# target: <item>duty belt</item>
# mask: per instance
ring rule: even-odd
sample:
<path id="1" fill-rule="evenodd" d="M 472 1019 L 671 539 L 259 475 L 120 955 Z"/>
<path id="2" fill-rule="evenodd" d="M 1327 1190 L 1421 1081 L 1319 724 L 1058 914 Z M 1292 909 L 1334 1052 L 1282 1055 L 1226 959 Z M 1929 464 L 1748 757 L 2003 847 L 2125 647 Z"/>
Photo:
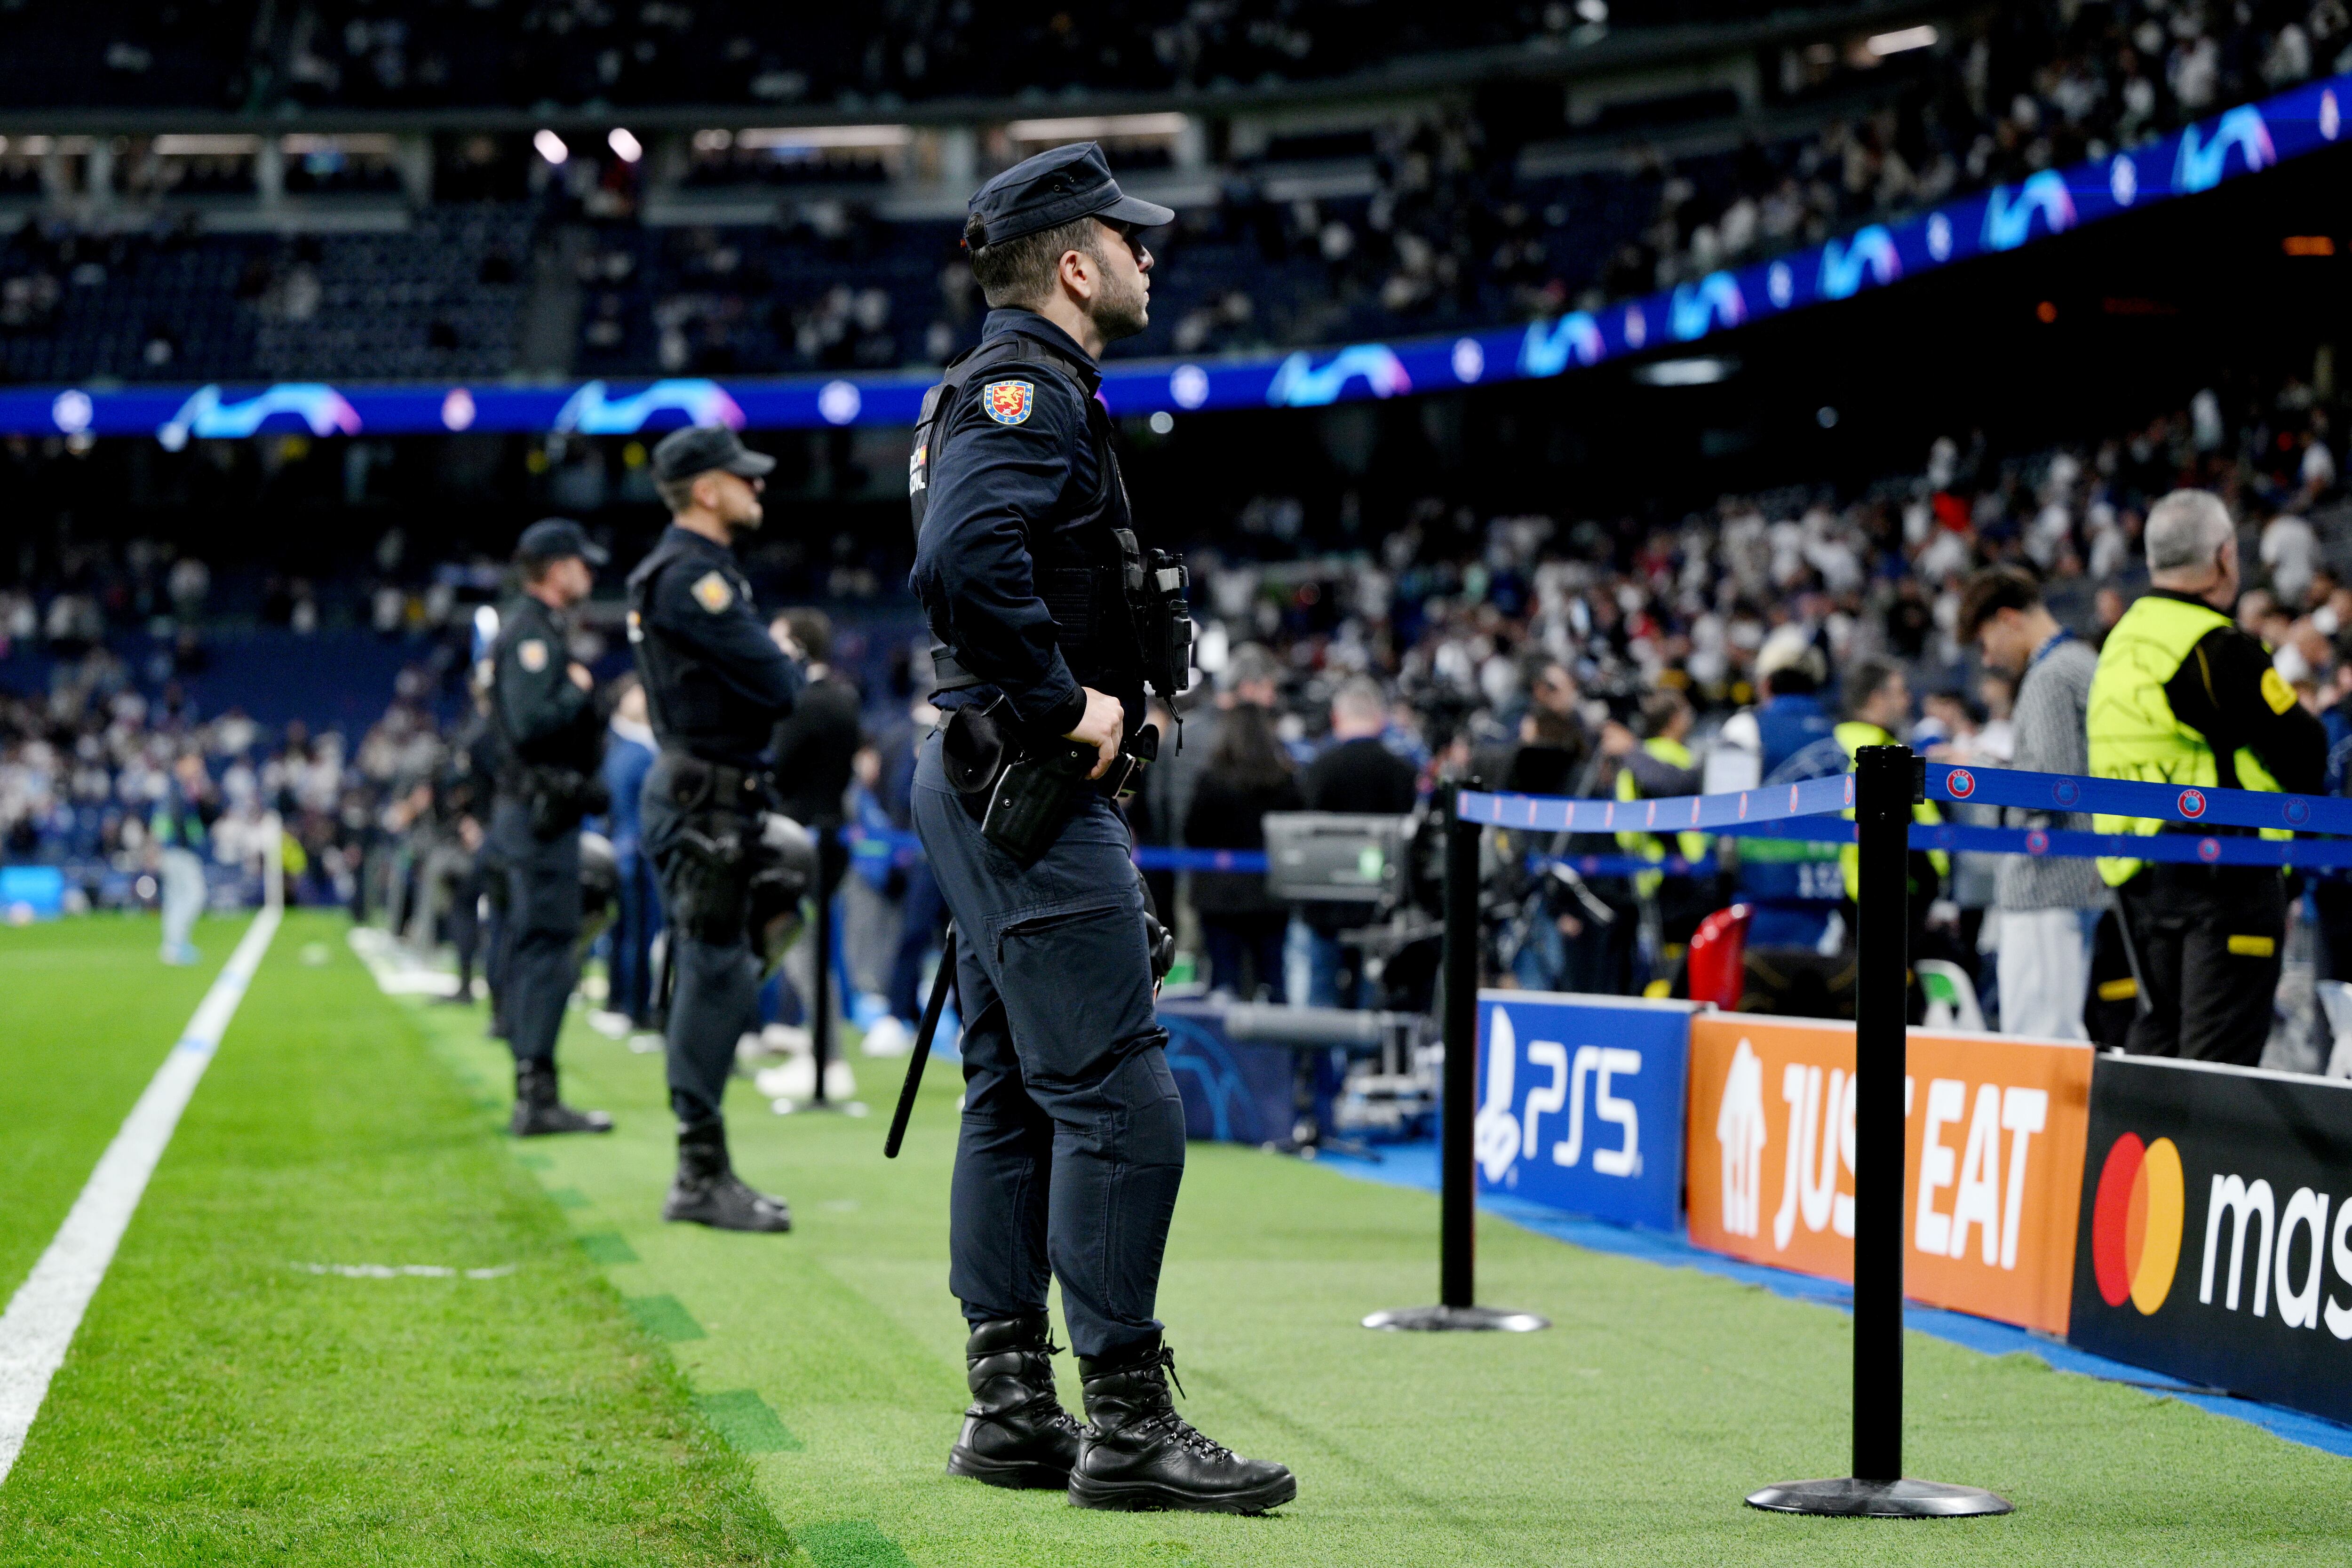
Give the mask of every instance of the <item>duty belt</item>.
<path id="1" fill-rule="evenodd" d="M 712 763 L 681 751 L 670 751 L 663 753 L 671 767 L 673 797 L 680 807 L 689 810 L 707 805 L 754 814 L 767 810 L 772 798 L 772 780 L 768 771 Z"/>

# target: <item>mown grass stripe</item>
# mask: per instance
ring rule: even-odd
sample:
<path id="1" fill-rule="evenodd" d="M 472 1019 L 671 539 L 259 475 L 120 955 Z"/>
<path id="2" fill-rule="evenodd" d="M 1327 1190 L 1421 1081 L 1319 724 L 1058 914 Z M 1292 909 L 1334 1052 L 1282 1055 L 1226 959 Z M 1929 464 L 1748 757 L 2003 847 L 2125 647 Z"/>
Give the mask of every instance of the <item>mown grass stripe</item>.
<path id="1" fill-rule="evenodd" d="M 675 1296 L 667 1294 L 625 1298 L 625 1304 L 642 1327 L 657 1339 L 672 1342 L 707 1338 L 706 1331 Z"/>
<path id="2" fill-rule="evenodd" d="M 625 1237 L 616 1232 L 596 1232 L 581 1235 L 576 1239 L 581 1249 L 591 1260 L 602 1265 L 632 1264 L 639 1261 L 639 1257 Z"/>
<path id="3" fill-rule="evenodd" d="M 785 1425 L 756 1390 L 743 1389 L 693 1396 L 694 1405 L 736 1450 L 749 1454 L 804 1451 L 804 1445 Z"/>

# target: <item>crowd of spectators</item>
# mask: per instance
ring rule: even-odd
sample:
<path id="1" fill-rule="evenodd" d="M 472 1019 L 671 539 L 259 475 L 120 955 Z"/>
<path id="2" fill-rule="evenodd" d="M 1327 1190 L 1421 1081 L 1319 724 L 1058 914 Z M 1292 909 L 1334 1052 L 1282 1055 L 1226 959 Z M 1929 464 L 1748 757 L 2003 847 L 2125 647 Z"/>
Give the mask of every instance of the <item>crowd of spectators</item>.
<path id="1" fill-rule="evenodd" d="M 1965 581 L 1989 564 L 2027 568 L 2057 618 L 2095 644 L 2146 584 L 2139 535 L 2152 499 L 2182 484 L 2212 489 L 2239 521 L 2249 576 L 2238 619 L 2273 647 L 2279 675 L 2314 712 L 2338 710 L 2352 689 L 2352 576 L 2345 573 L 2340 403 L 2294 378 L 2212 388 L 2132 427 L 2055 449 L 2004 453 L 1972 435 L 1936 441 L 1916 469 L 1849 493 L 1801 489 L 1729 498 L 1667 526 L 1538 515 L 1487 516 L 1433 496 L 1367 548 L 1328 557 L 1302 552 L 1279 521 L 1299 510 L 1297 498 L 1258 497 L 1192 548 L 1202 682 L 1185 702 L 1189 745 L 1154 774 L 1135 812 L 1143 842 L 1248 849 L 1255 816 L 1280 804 L 1339 809 L 1371 790 L 1404 803 L 1444 778 L 1471 776 L 1549 793 L 1610 794 L 1642 742 L 1664 740 L 1697 776 L 1726 719 L 1757 701 L 1762 663 L 1797 649 L 1828 686 L 1856 667 L 1903 670 L 1918 704 L 1885 717 L 1898 735 L 1989 762 L 2000 758 L 2013 686 L 1974 663 L 1959 622 Z M 12 699 L 0 723 L 0 831 L 13 858 L 90 858 L 134 872 L 148 852 L 142 818 L 180 752 L 196 751 L 227 809 L 215 853 L 242 854 L 237 826 L 274 805 L 298 844 L 302 893 L 365 907 L 447 750 L 432 709 L 449 710 L 447 669 L 411 668 L 388 713 L 351 745 L 333 731 L 264 733 L 236 712 L 205 716 L 94 639 L 53 661 L 50 689 Z M 1167 895 L 1197 914 L 1197 972 L 1236 989 L 1346 999 L 1334 921 L 1298 923 L 1244 880 L 1205 876 Z M 906 828 L 903 785 L 924 718 L 920 644 L 842 664 L 835 678 L 861 689 L 864 735 L 841 821 L 884 835 Z M 857 861 L 860 988 L 903 1000 L 897 921 L 933 919 L 906 856 L 881 848 Z M 10 619 L 38 626 L 72 595 L 11 593 Z M 196 574 L 156 559 L 144 578 L 158 604 Z M 1951 887 L 1961 904 L 1990 905 L 1990 876 Z M 1395 758 L 1393 781 L 1361 764 L 1368 747 Z M 463 636 L 463 616 L 448 616 L 443 640 Z"/>

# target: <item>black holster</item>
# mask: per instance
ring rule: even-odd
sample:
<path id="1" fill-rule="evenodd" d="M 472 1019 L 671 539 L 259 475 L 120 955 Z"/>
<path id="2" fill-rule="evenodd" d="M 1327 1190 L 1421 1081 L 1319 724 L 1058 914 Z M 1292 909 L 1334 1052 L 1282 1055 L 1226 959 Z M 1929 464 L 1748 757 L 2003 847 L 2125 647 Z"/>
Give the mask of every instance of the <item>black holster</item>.
<path id="1" fill-rule="evenodd" d="M 610 794 L 601 775 L 570 768 L 533 764 L 522 769 L 521 793 L 529 807 L 531 830 L 536 837 L 549 840 L 576 827 L 584 816 L 603 814 L 611 808 Z"/>
<path id="2" fill-rule="evenodd" d="M 1146 765 L 1157 756 L 1158 729 L 1148 724 L 1123 743 L 1120 755 L 1100 779 L 1088 779 L 1098 757 L 1096 747 L 1057 737 L 1040 739 L 1019 737 L 1000 720 L 1001 703 L 956 709 L 948 718 L 942 739 L 942 767 L 967 811 L 981 824 L 982 835 L 1024 866 L 1033 863 L 1056 840 L 1085 791 L 1095 790 L 1110 800 L 1133 792 Z"/>

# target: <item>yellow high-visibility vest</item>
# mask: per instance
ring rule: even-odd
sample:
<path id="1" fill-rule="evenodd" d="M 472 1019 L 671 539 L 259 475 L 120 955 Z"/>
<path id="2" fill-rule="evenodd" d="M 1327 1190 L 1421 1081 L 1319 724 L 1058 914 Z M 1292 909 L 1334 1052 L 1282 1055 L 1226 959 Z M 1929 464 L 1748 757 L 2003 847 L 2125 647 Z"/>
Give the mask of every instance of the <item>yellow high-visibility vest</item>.
<path id="1" fill-rule="evenodd" d="M 2088 768 L 2093 776 L 2193 787 L 2217 787 L 2221 781 L 2217 759 L 2204 733 L 2180 720 L 2172 710 L 2165 689 L 2210 632 L 2234 623 L 2210 605 L 2150 594 L 2133 603 L 2111 630 L 2098 660 L 2087 703 Z M 2249 749 L 2238 748 L 2233 756 L 2238 788 L 2276 793 L 2281 786 Z M 2155 835 L 2166 826 L 2158 819 L 2097 815 L 2094 826 L 2102 834 Z M 2120 887 L 2145 864 L 2135 858 L 2104 857 L 2097 861 L 2104 881 Z M 2265 677 L 2265 697 L 2273 679 L 2291 701 L 2292 690 L 2273 673 Z M 2288 839 L 2290 831 L 2265 829 L 2265 838 Z"/>
<path id="2" fill-rule="evenodd" d="M 1663 737 L 1653 737 L 1642 742 L 1644 752 L 1675 767 L 1689 771 L 1695 764 L 1694 755 L 1681 742 Z M 1645 832 L 1621 830 L 1615 835 L 1619 846 L 1629 853 L 1653 860 L 1664 860 L 1668 851 L 1662 838 Z M 1707 835 L 1685 830 L 1675 835 L 1675 849 L 1685 859 L 1696 862 L 1707 851 Z M 1632 769 L 1621 767 L 1616 775 L 1614 797 L 1622 803 L 1642 799 Z M 1636 892 L 1645 897 L 1654 894 L 1663 879 L 1661 872 L 1643 872 L 1635 877 Z"/>

